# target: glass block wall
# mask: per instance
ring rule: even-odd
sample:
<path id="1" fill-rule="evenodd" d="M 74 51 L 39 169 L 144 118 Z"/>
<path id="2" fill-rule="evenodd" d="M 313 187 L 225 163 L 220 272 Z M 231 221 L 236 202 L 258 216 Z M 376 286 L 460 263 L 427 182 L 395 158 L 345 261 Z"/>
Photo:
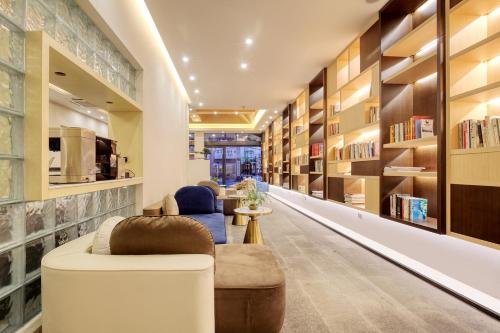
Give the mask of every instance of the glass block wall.
<path id="1" fill-rule="evenodd" d="M 101 76 L 133 99 L 136 97 L 136 70 L 72 0 L 0 0 L 0 333 L 13 332 L 40 312 L 41 303 L 40 264 L 42 256 L 54 248 L 92 231 L 107 218 L 116 215 L 127 217 L 135 214 L 135 187 L 133 186 L 71 196 L 40 202 L 23 202 L 23 125 L 24 103 L 24 53 L 25 31 L 44 30 Z"/>

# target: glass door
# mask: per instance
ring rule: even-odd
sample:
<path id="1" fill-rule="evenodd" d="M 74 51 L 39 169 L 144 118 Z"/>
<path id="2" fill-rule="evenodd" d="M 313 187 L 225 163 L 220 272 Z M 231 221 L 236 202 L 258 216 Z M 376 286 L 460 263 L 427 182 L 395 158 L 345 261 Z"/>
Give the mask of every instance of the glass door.
<path id="1" fill-rule="evenodd" d="M 210 157 L 210 172 L 212 180 L 216 181 L 220 185 L 230 186 L 241 181 L 242 180 L 249 177 L 261 180 L 262 169 L 261 160 L 261 146 L 220 146 L 218 147 L 208 147 L 211 152 Z"/>

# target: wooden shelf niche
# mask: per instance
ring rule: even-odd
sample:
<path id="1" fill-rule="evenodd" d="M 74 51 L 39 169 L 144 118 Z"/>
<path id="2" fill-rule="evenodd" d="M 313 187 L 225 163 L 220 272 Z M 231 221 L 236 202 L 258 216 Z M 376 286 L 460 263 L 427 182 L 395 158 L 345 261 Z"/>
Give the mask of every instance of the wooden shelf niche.
<path id="1" fill-rule="evenodd" d="M 372 25 L 343 52 L 328 68 L 328 89 L 326 127 L 327 181 L 327 196 L 328 200 L 375 213 L 379 213 L 379 152 L 380 140 L 379 109 L 379 61 L 380 49 L 379 42 L 380 36 L 378 20 Z M 348 156 L 349 149 L 358 149 L 360 144 L 370 144 L 374 149 L 373 154 L 358 154 L 354 156 Z M 339 155 L 342 150 L 342 156 Z"/>
<path id="2" fill-rule="evenodd" d="M 70 53 L 44 32 L 26 32 L 26 112 L 24 120 L 25 130 L 24 197 L 26 201 L 41 200 L 110 188 L 142 183 L 143 167 L 143 116 L 141 106 L 97 74 L 86 64 Z M 60 186 L 49 186 L 49 87 L 50 83 L 108 112 L 109 118 L 109 134 L 110 138 L 118 141 L 118 153 L 129 158 L 126 167 L 134 173 L 136 178 L 132 179 L 98 182 L 87 184 L 71 184 Z"/>
<path id="3" fill-rule="evenodd" d="M 494 128 L 499 124 L 496 118 L 500 118 L 500 1 L 484 0 L 461 0 L 449 9 L 449 60 L 448 64 L 449 84 L 449 102 L 447 110 L 448 128 L 448 156 L 450 172 L 448 185 L 450 209 L 448 232 L 453 235 L 498 248 L 500 247 L 499 211 L 496 204 L 500 199 L 500 174 L 497 169 L 500 162 L 500 138 Z M 484 130 L 477 129 L 479 121 Z"/>
<path id="4" fill-rule="evenodd" d="M 309 84 L 309 129 L 309 185 L 308 194 L 316 198 L 326 199 L 326 146 L 325 133 L 326 113 L 327 69 L 323 68 Z"/>
<path id="5" fill-rule="evenodd" d="M 380 183 L 380 215 L 386 218 L 420 228 L 440 233 L 444 232 L 445 213 L 444 206 L 444 194 L 442 190 L 442 172 L 444 168 L 444 151 L 441 143 L 442 135 L 439 131 L 444 117 L 442 80 L 443 68 L 438 59 L 444 59 L 440 53 L 443 48 L 437 45 L 443 41 L 443 22 L 444 6 L 441 1 L 431 0 L 392 0 L 380 11 L 381 25 L 381 108 L 380 118 L 382 147 L 380 157 L 381 168 L 390 167 L 425 167 L 424 172 L 383 172 Z M 393 194 L 406 194 L 414 197 L 427 199 L 427 220 L 418 222 L 391 215 L 390 198 Z M 430 137 L 425 136 L 421 139 L 416 129 L 405 132 L 400 139 L 390 139 L 394 134 L 390 126 L 407 122 L 406 128 L 414 127 L 409 123 L 412 117 L 427 117 L 433 120 L 433 132 Z"/>
<path id="6" fill-rule="evenodd" d="M 273 144 L 272 142 L 273 150 L 272 164 L 273 172 L 273 184 L 277 186 L 282 186 L 283 176 L 282 170 L 283 168 L 283 153 L 282 130 L 282 116 L 280 115 L 274 120 L 271 126 L 273 134 Z"/>
<path id="7" fill-rule="evenodd" d="M 292 107 L 289 103 L 282 112 L 282 187 L 286 189 L 291 189 L 291 153 L 290 124 L 290 119 L 291 109 Z"/>
<path id="8" fill-rule="evenodd" d="M 292 190 L 294 190 L 304 194 L 308 194 L 309 153 L 309 112 L 307 112 L 309 105 L 309 95 L 308 88 L 302 92 L 292 104 L 291 111 L 291 126 L 290 130 L 291 140 L 291 164 Z"/>

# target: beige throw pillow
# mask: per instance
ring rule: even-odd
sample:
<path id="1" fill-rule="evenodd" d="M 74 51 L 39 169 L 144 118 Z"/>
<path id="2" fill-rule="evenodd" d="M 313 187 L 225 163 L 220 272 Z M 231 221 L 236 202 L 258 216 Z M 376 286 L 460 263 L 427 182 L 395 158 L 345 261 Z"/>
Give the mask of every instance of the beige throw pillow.
<path id="1" fill-rule="evenodd" d="M 119 216 L 115 216 L 110 218 L 109 218 L 102 223 L 95 232 L 92 249 L 92 254 L 96 254 L 107 255 L 111 254 L 110 249 L 110 240 L 111 234 L 115 226 L 120 222 L 126 218 Z"/>
<path id="2" fill-rule="evenodd" d="M 162 207 L 163 215 L 179 215 L 179 209 L 176 200 L 174 196 L 170 194 L 167 194 L 164 198 L 162 203 Z"/>

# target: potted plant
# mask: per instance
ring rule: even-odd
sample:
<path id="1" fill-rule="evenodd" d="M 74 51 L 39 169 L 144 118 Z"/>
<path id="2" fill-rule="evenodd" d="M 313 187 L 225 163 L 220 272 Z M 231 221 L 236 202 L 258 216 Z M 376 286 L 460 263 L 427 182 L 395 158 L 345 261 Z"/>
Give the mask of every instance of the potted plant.
<path id="1" fill-rule="evenodd" d="M 258 209 L 259 206 L 266 202 L 267 202 L 267 194 L 264 192 L 259 191 L 257 188 L 250 188 L 247 192 L 247 194 L 246 201 L 250 210 L 254 210 Z"/>

